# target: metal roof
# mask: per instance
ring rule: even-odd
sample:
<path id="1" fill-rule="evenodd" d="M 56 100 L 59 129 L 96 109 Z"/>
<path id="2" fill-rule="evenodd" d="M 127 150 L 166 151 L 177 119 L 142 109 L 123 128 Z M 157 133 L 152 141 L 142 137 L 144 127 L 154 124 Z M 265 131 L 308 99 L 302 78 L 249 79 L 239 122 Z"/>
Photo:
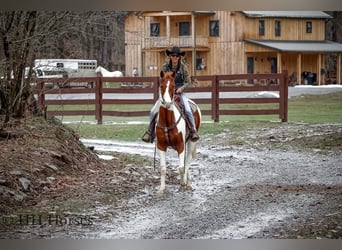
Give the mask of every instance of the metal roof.
<path id="1" fill-rule="evenodd" d="M 271 17 L 295 18 L 305 18 L 320 19 L 331 18 L 333 17 L 323 11 L 242 11 L 245 15 L 252 18 Z"/>
<path id="2" fill-rule="evenodd" d="M 338 43 L 325 40 L 321 41 L 292 41 L 270 40 L 259 40 L 245 39 L 244 41 L 264 47 L 273 49 L 278 51 L 289 52 L 320 52 L 331 53 L 342 52 L 342 43 Z"/>

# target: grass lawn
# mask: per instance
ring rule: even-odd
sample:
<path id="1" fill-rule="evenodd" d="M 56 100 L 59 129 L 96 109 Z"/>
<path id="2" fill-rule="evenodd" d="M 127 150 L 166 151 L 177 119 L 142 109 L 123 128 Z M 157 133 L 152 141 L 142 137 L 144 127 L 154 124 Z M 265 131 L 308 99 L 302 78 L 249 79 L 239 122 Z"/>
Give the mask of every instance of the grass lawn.
<path id="1" fill-rule="evenodd" d="M 321 123 L 342 123 L 342 91 L 323 95 L 307 95 L 289 98 L 288 106 L 288 122 Z M 139 140 L 147 127 L 148 117 L 105 117 L 103 125 L 97 125 L 93 117 L 79 117 L 79 122 L 68 125 L 78 131 L 82 137 L 91 138 L 101 138 L 119 140 Z M 218 134 L 224 130 L 228 125 L 230 129 L 238 129 L 242 130 L 252 126 L 266 126 L 271 123 L 280 122 L 278 115 L 238 116 L 220 116 L 220 123 L 213 123 L 210 116 L 204 116 L 201 128 L 201 133 L 205 134 L 209 133 L 214 134 Z M 75 117 L 63 117 L 63 122 L 76 121 Z M 246 109 L 248 105 L 240 105 L 240 108 Z M 142 110 L 141 106 L 136 109 Z M 88 123 L 93 121 L 93 124 Z"/>

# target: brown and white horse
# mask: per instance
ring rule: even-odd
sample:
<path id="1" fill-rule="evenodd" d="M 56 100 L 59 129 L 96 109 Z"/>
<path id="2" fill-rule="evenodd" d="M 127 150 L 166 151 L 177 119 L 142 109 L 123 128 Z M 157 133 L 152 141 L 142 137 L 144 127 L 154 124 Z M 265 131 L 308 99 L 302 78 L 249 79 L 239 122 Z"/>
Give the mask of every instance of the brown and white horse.
<path id="1" fill-rule="evenodd" d="M 169 72 L 165 73 L 161 70 L 160 74 L 161 80 L 159 87 L 159 100 L 160 104 L 157 121 L 156 130 L 156 145 L 160 158 L 160 166 L 161 180 L 159 189 L 157 195 L 163 194 L 165 187 L 166 165 L 166 152 L 168 147 L 170 147 L 177 151 L 179 159 L 179 165 L 178 169 L 180 174 L 180 183 L 182 188 L 191 189 L 189 168 L 191 160 L 195 157 L 197 142 L 189 140 L 187 125 L 183 112 L 176 101 L 175 86 L 175 72 Z M 189 99 L 189 104 L 192 108 L 197 131 L 199 131 L 201 120 L 201 112 L 199 108 L 192 100 Z"/>

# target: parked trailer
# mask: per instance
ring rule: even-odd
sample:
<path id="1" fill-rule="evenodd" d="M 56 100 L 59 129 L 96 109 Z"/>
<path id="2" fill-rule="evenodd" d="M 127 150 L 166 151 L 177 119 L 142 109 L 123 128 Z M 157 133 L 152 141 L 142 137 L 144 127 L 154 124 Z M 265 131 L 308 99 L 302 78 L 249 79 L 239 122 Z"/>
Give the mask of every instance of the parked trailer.
<path id="1" fill-rule="evenodd" d="M 34 72 L 37 78 L 77 78 L 92 77 L 96 77 L 97 60 L 75 59 L 36 59 L 34 62 Z M 66 83 L 59 83 L 49 84 L 47 85 L 54 88 L 73 87 L 82 87 L 93 88 L 95 83 L 93 82 L 70 82 Z"/>

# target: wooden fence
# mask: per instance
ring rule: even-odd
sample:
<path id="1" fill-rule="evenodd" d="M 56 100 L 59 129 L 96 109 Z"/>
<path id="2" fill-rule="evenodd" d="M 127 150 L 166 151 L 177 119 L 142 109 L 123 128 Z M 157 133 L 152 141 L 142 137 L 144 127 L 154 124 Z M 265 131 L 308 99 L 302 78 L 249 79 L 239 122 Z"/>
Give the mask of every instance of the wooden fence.
<path id="1" fill-rule="evenodd" d="M 94 110 L 47 110 L 47 116 L 95 116 L 98 124 L 102 124 L 104 116 L 149 116 L 150 109 L 140 111 L 119 111 L 103 110 L 103 105 L 137 105 L 150 104 L 151 108 L 158 98 L 158 89 L 159 77 L 96 77 L 92 78 L 42 79 L 37 79 L 37 88 L 34 90 L 38 97 L 38 105 L 41 107 L 47 107 L 50 105 L 94 105 Z M 271 115 L 278 114 L 282 122 L 288 121 L 288 80 L 287 71 L 277 74 L 250 74 L 228 75 L 199 76 L 195 78 L 200 83 L 196 86 L 187 88 L 186 95 L 205 93 L 210 97 L 206 97 L 190 98 L 199 104 L 209 104 L 210 108 L 206 110 L 201 109 L 203 115 L 210 115 L 213 121 L 218 122 L 221 115 Z M 89 82 L 94 83 L 95 88 L 72 88 L 50 89 L 46 88 L 47 81 L 50 82 L 68 83 L 75 82 Z M 270 91 L 279 93 L 279 97 L 251 97 L 237 98 L 225 97 L 224 94 L 235 92 L 260 92 L 262 91 Z M 264 104 L 266 103 L 273 103 L 278 104 L 276 108 L 268 109 L 224 109 L 221 104 Z M 79 99 L 69 99 L 62 97 L 67 94 L 92 94 L 95 98 Z M 132 98 L 103 98 L 108 94 L 125 94 Z M 107 82 L 116 83 L 120 83 L 122 87 L 110 88 L 105 87 Z M 151 98 L 133 98 L 137 94 L 149 94 Z M 47 94 L 58 94 L 59 98 L 55 99 L 46 99 Z"/>

